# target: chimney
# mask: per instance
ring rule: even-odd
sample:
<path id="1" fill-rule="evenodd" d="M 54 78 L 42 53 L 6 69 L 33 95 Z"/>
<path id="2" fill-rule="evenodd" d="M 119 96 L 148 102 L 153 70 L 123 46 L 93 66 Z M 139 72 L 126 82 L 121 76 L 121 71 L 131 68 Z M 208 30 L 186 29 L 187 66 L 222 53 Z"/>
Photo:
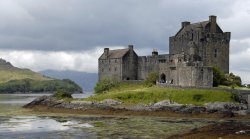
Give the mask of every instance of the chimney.
<path id="1" fill-rule="evenodd" d="M 216 20 L 216 16 L 212 15 L 210 16 L 209 17 L 209 21 L 211 26 L 210 27 L 210 32 L 212 33 L 216 33 L 216 23 L 217 25 Z"/>
<path id="2" fill-rule="evenodd" d="M 109 54 L 109 48 L 104 48 L 104 55 L 105 59 L 107 59 Z"/>
<path id="3" fill-rule="evenodd" d="M 155 49 L 153 49 L 152 54 L 152 56 L 157 56 L 158 55 L 158 51 Z"/>
<path id="4" fill-rule="evenodd" d="M 186 21 L 182 22 L 182 28 L 188 26 L 186 25 L 190 25 L 190 22 Z"/>
<path id="5" fill-rule="evenodd" d="M 128 48 L 131 50 L 133 50 L 133 45 L 128 45 Z"/>

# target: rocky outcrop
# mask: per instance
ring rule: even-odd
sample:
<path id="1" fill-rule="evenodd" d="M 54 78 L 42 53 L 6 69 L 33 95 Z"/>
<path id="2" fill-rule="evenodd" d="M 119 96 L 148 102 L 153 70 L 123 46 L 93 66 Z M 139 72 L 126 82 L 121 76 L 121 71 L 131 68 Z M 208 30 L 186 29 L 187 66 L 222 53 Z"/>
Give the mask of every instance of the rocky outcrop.
<path id="1" fill-rule="evenodd" d="M 122 105 L 122 102 L 120 101 L 115 100 L 111 99 L 106 99 L 102 101 L 98 102 L 86 101 L 75 101 L 67 102 L 63 100 L 58 100 L 50 96 L 43 96 L 36 99 L 30 103 L 24 106 L 24 107 L 29 108 L 39 105 L 45 106 L 49 108 L 64 108 L 68 109 L 87 110 L 95 109 L 110 110 L 115 110 L 136 111 L 134 112 L 145 111 L 153 112 L 162 111 L 168 111 L 180 113 L 222 113 L 228 116 L 228 115 L 233 117 L 234 113 L 241 114 L 246 114 L 247 106 L 244 104 L 240 104 L 221 102 L 209 103 L 204 106 L 200 106 L 188 105 L 180 104 L 166 100 L 161 101 L 154 104 L 150 105 L 139 104 L 130 106 Z"/>

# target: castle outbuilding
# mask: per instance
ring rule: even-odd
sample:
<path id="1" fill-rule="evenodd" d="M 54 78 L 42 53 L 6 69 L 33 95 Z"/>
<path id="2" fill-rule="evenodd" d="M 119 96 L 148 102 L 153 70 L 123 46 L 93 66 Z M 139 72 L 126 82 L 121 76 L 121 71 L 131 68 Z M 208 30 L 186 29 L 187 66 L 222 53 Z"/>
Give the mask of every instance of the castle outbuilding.
<path id="1" fill-rule="evenodd" d="M 109 48 L 105 48 L 103 53 L 98 60 L 99 80 L 107 78 L 113 78 L 120 81 L 127 80 L 145 80 L 150 73 L 155 72 L 160 73 L 159 82 L 171 85 L 180 86 L 205 86 L 210 87 L 213 83 L 213 72 L 212 67 L 216 66 L 226 73 L 229 73 L 229 54 L 230 32 L 223 32 L 216 21 L 216 16 L 210 16 L 208 21 L 206 21 L 190 24 L 192 23 L 186 21 L 182 23 L 181 29 L 173 36 L 169 38 L 169 54 L 159 54 L 155 49 L 150 56 L 138 56 L 134 50 L 133 45 L 129 45 L 128 48 L 124 49 L 109 50 Z"/>

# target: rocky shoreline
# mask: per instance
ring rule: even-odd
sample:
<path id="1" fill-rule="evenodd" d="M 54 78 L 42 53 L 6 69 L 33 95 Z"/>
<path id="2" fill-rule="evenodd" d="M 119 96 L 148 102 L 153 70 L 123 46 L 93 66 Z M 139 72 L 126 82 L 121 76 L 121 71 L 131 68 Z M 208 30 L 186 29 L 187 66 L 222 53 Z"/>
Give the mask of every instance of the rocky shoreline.
<path id="1" fill-rule="evenodd" d="M 154 104 L 148 105 L 139 104 L 135 105 L 123 105 L 123 103 L 122 102 L 110 99 L 106 99 L 100 102 L 84 101 L 79 101 L 75 100 L 68 102 L 63 100 L 59 100 L 51 96 L 43 96 L 37 98 L 30 103 L 25 105 L 24 107 L 27 108 L 33 108 L 38 106 L 42 106 L 48 108 L 55 108 L 75 110 L 86 111 L 94 110 L 109 111 L 119 111 L 142 112 L 171 112 L 183 114 L 221 114 L 225 116 L 226 117 L 233 117 L 236 115 L 248 115 L 249 111 L 246 104 L 241 104 L 221 102 L 208 103 L 204 106 L 200 106 L 188 105 L 180 104 L 166 100 L 161 101 Z"/>

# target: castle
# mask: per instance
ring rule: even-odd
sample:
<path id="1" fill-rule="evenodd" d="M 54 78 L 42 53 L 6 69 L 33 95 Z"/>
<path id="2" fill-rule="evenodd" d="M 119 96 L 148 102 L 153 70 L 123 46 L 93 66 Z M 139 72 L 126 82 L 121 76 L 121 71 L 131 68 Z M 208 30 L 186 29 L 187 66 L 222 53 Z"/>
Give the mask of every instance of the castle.
<path id="1" fill-rule="evenodd" d="M 209 20 L 197 23 L 183 22 L 180 30 L 173 36 L 169 38 L 169 54 L 158 54 L 158 52 L 154 50 L 150 56 L 138 56 L 134 50 L 133 45 L 129 45 L 126 49 L 109 50 L 109 48 L 104 48 L 104 53 L 99 58 L 98 63 L 99 67 L 98 68 L 99 80 L 106 78 L 114 78 L 120 81 L 127 80 L 145 80 L 150 73 L 155 72 L 159 73 L 159 82 L 171 85 L 179 86 L 210 87 L 213 85 L 213 72 L 212 67 L 216 66 L 225 73 L 229 73 L 229 54 L 230 32 L 223 32 L 216 21 L 216 16 L 209 16 Z"/>

